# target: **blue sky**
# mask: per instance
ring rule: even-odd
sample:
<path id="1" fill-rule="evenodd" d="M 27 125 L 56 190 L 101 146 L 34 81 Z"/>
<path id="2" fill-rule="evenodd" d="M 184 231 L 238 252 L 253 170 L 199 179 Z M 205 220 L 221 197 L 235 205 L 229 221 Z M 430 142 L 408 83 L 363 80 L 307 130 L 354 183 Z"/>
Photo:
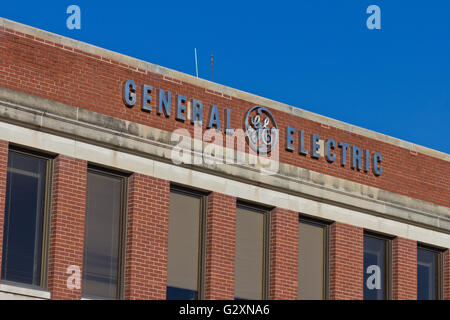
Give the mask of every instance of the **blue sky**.
<path id="1" fill-rule="evenodd" d="M 0 16 L 112 50 L 186 73 L 195 74 L 194 47 L 198 49 L 199 77 L 211 80 L 210 54 L 214 54 L 214 78 L 215 82 L 282 102 L 359 126 L 445 152 L 450 154 L 450 0 L 421 1 L 413 0 L 368 1 L 362 0 L 224 1 L 28 1 L 16 0 L 12 3 L 4 0 L 0 6 Z M 76 3 L 81 9 L 81 30 L 68 30 L 66 26 L 66 7 Z M 368 30 L 366 8 L 373 3 L 381 8 L 381 30 Z"/>

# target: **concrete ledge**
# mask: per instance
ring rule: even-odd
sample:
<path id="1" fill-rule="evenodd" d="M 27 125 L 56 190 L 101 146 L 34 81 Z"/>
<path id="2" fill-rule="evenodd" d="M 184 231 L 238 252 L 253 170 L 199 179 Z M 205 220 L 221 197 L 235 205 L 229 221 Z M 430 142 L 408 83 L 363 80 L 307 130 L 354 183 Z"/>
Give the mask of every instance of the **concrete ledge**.
<path id="1" fill-rule="evenodd" d="M 280 171 L 275 175 L 262 175 L 258 168 L 241 165 L 183 165 L 183 167 L 259 186 L 289 194 L 304 197 L 354 210 L 450 233 L 450 208 L 383 190 L 286 164 L 280 163 Z M 170 139 L 171 133 L 157 129 L 41 98 L 20 92 L 0 87 L 0 120 L 17 124 L 37 130 L 132 154 L 151 159 L 171 163 L 171 152 L 173 145 Z M 66 154 L 72 154 L 74 150 L 66 150 Z M 64 150 L 70 146 L 60 146 Z"/>
<path id="2" fill-rule="evenodd" d="M 3 300 L 50 300 L 51 296 L 50 292 L 43 290 L 34 289 L 10 284 L 0 284 L 0 299 Z"/>
<path id="3" fill-rule="evenodd" d="M 257 105 L 262 105 L 313 121 L 357 134 L 363 136 L 387 143 L 416 152 L 448 161 L 450 161 L 450 155 L 445 153 L 382 134 L 327 117 L 308 111 L 249 93 L 192 76 L 187 74 L 163 67 L 102 48 L 29 26 L 0 17 L 0 28 L 4 27 L 30 36 L 64 46 L 61 50 L 78 50 L 90 55 L 96 56 L 102 61 L 106 63 L 113 61 L 120 63 L 137 72 L 150 72 L 162 75 L 165 78 L 169 78 L 182 83 L 187 83 L 204 88 L 209 91 L 218 92 L 223 96 L 227 96 L 248 101 Z"/>

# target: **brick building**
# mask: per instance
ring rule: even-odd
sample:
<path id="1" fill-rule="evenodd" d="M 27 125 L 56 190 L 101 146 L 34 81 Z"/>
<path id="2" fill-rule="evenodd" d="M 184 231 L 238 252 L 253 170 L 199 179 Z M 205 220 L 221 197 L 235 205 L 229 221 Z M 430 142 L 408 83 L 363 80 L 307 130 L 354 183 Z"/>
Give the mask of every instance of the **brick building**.
<path id="1" fill-rule="evenodd" d="M 11 21 L 0 18 L 0 252 L 1 266 L 0 299 L 348 299 L 450 299 L 450 155 L 334 120 L 309 112 Z"/>

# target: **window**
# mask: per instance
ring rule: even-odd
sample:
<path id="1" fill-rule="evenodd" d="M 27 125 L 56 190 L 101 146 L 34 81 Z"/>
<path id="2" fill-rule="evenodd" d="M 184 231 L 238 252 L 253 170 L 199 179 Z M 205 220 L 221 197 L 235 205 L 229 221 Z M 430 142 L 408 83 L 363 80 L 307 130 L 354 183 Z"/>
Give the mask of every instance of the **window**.
<path id="1" fill-rule="evenodd" d="M 327 299 L 328 263 L 328 228 L 327 224 L 317 221 L 308 219 L 301 217 L 299 224 L 299 233 L 298 248 L 299 252 L 298 271 L 298 299 L 305 300 L 316 300 Z"/>
<path id="2" fill-rule="evenodd" d="M 435 249 L 424 246 L 418 246 L 417 253 L 417 296 L 418 300 L 436 300 L 442 298 L 442 263 L 441 252 Z"/>
<path id="3" fill-rule="evenodd" d="M 39 287 L 46 287 L 46 282 L 48 218 L 49 196 L 49 175 L 51 161 L 46 156 L 17 149 L 10 149 L 8 156 L 6 194 L 1 277 L 4 280 Z"/>
<path id="4" fill-rule="evenodd" d="M 120 174 L 94 168 L 89 168 L 87 175 L 87 201 L 86 205 L 84 263 L 83 272 L 83 296 L 110 299 L 118 299 L 122 297 L 123 254 L 125 208 L 126 178 Z"/>
<path id="5" fill-rule="evenodd" d="M 266 210 L 240 204 L 237 208 L 236 217 L 236 238 L 235 261 L 235 299 L 267 299 L 268 283 L 268 213 Z"/>
<path id="6" fill-rule="evenodd" d="M 203 194 L 198 193 L 172 186 L 170 196 L 169 231 L 167 285 L 166 298 L 172 300 L 179 300 L 183 299 L 192 300 L 202 298 L 203 260 L 204 253 L 205 203 L 205 198 Z"/>
<path id="7" fill-rule="evenodd" d="M 364 274 L 363 278 L 364 296 L 364 300 L 380 300 L 389 299 L 391 295 L 391 281 L 390 277 L 391 273 L 391 241 L 388 239 L 374 234 L 366 233 L 364 236 Z"/>

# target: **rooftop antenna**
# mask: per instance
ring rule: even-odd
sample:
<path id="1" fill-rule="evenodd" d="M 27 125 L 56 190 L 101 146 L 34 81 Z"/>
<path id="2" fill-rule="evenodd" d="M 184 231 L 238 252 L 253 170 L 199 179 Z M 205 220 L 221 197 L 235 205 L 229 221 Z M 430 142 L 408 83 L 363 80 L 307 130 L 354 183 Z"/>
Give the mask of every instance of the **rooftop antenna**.
<path id="1" fill-rule="evenodd" d="M 197 79 L 198 77 L 198 69 L 197 56 L 197 52 L 196 48 L 194 48 L 195 58 L 196 75 Z"/>
<path id="2" fill-rule="evenodd" d="M 213 54 L 211 54 L 211 81 L 213 81 Z"/>

